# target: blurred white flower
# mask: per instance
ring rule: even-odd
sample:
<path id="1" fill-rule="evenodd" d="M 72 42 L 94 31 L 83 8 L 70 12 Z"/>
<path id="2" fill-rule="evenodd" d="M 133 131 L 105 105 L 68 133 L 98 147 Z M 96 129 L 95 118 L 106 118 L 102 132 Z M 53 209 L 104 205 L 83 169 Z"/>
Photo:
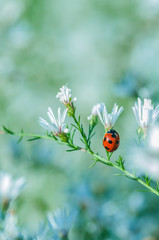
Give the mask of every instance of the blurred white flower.
<path id="1" fill-rule="evenodd" d="M 20 1 L 16 1 L 6 0 L 5 1 L 1 1 L 1 7 L 0 18 L 0 22 L 5 23 L 12 23 L 18 19 L 22 13 L 24 8 L 24 3 Z"/>
<path id="2" fill-rule="evenodd" d="M 23 177 L 20 178 L 15 181 L 12 178 L 10 174 L 4 173 L 0 173 L 0 201 L 4 201 L 4 200 L 9 202 L 9 201 L 14 199 L 19 195 L 23 188 L 25 184 L 25 181 Z"/>
<path id="3" fill-rule="evenodd" d="M 138 102 L 139 103 L 135 102 L 135 106 L 132 107 L 134 114 L 136 118 L 137 122 L 139 126 L 142 130 L 145 136 L 148 128 L 153 125 L 159 116 L 159 104 L 157 105 L 155 109 L 154 110 L 154 106 L 152 104 L 150 99 L 144 99 L 144 104 L 143 106 L 142 102 L 140 98 L 138 98 Z"/>
<path id="4" fill-rule="evenodd" d="M 109 115 L 108 113 L 104 103 L 102 104 L 102 108 L 101 113 L 99 109 L 97 109 L 97 112 L 100 119 L 106 130 L 109 129 L 111 129 L 113 127 L 117 120 L 120 115 L 124 109 L 123 107 L 120 107 L 119 111 L 118 109 L 118 105 L 115 103 L 111 113 Z"/>
<path id="5" fill-rule="evenodd" d="M 68 211 L 65 209 L 62 210 L 58 208 L 58 209 L 55 210 L 53 214 L 49 213 L 48 214 L 48 220 L 52 229 L 57 233 L 59 237 L 64 237 L 68 236 L 69 231 L 71 227 L 76 214 L 76 212 L 74 211 Z"/>
<path id="6" fill-rule="evenodd" d="M 4 229 L 4 235 L 5 235 L 7 240 L 12 239 L 17 239 L 19 234 L 18 232 L 17 223 L 17 218 L 13 215 L 15 214 L 9 213 L 6 216 L 4 226 L 5 224 Z"/>
<path id="7" fill-rule="evenodd" d="M 58 236 L 54 232 L 50 230 L 50 226 L 48 225 L 45 226 L 43 223 L 40 227 L 37 235 L 33 240 L 45 240 L 43 239 L 52 240 L 60 240 Z"/>
<path id="8" fill-rule="evenodd" d="M 132 148 L 130 151 L 130 155 L 129 157 L 132 164 L 133 161 L 135 170 L 138 174 L 144 174 L 142 175 L 148 174 L 149 177 L 151 177 L 156 180 L 159 180 L 159 125 L 156 125 L 149 129 L 148 128 L 147 136 L 148 136 L 143 146 L 132 146 Z"/>
<path id="9" fill-rule="evenodd" d="M 147 145 L 149 146 L 148 150 L 154 155 L 158 155 L 159 158 L 159 127 L 158 125 L 154 125 L 150 130 L 148 133 Z"/>
<path id="10" fill-rule="evenodd" d="M 62 86 L 62 88 L 60 88 L 60 92 L 57 93 L 56 98 L 59 98 L 60 102 L 62 102 L 65 106 L 69 105 L 73 105 L 71 104 L 72 102 L 77 100 L 77 99 L 75 96 L 72 100 L 71 95 L 71 89 L 70 89 L 66 86 Z"/>
<path id="11" fill-rule="evenodd" d="M 68 133 L 69 130 L 66 128 L 66 124 L 64 123 L 67 111 L 67 109 L 64 110 L 62 116 L 61 113 L 60 108 L 58 108 L 58 119 L 56 120 L 52 110 L 49 106 L 47 114 L 51 122 L 51 124 L 50 124 L 42 118 L 40 116 L 39 119 L 39 123 L 42 127 L 56 135 L 60 135 L 58 134 L 65 132 L 63 133 Z"/>
<path id="12" fill-rule="evenodd" d="M 97 116 L 98 115 L 98 111 L 97 111 L 98 109 L 100 113 L 103 109 L 103 103 L 99 104 L 97 104 L 93 106 L 91 113 L 91 115 L 86 118 L 89 120 L 91 120 L 93 116 Z"/>
<path id="13" fill-rule="evenodd" d="M 134 164 L 135 172 L 139 175 L 143 175 L 148 174 L 148 176 L 156 180 L 159 180 L 159 163 L 158 158 L 157 158 L 149 153 L 148 153 L 144 147 L 135 147 L 137 148 L 133 148 L 133 150 L 131 156 L 132 159 Z"/>

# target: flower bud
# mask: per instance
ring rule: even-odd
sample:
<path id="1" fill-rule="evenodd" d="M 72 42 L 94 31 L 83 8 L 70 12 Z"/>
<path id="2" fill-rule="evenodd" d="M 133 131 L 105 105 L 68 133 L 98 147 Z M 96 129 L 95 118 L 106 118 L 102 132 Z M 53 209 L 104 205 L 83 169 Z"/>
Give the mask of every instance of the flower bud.
<path id="1" fill-rule="evenodd" d="M 98 117 L 96 115 L 92 115 L 91 119 L 90 120 L 90 125 L 95 126 L 98 122 Z"/>
<path id="2" fill-rule="evenodd" d="M 75 113 L 75 108 L 72 103 L 71 105 L 69 104 L 66 105 L 67 109 L 67 113 L 69 117 L 73 117 Z"/>
<path id="3" fill-rule="evenodd" d="M 59 139 L 60 138 L 62 142 L 68 142 L 68 138 L 67 133 L 62 132 L 58 134 Z"/>

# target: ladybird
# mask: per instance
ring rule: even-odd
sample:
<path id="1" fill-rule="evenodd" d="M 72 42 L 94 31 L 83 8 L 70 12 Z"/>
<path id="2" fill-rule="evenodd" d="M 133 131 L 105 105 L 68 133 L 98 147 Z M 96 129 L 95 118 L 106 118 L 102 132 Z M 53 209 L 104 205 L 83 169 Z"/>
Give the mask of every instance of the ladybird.
<path id="1" fill-rule="evenodd" d="M 108 130 L 104 136 L 103 141 L 103 145 L 105 149 L 109 152 L 112 152 L 116 150 L 119 146 L 120 141 L 119 134 L 113 129 L 109 130 Z"/>

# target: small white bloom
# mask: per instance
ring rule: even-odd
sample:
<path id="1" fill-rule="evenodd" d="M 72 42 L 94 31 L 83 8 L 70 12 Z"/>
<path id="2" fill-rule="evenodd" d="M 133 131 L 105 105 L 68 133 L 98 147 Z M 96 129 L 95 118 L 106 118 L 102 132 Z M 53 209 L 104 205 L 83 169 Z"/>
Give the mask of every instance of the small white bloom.
<path id="1" fill-rule="evenodd" d="M 47 114 L 50 120 L 51 124 L 50 124 L 42 118 L 40 116 L 39 121 L 40 125 L 47 130 L 54 133 L 55 135 L 59 135 L 57 134 L 64 132 L 64 133 L 68 133 L 68 129 L 66 128 L 66 124 L 64 123 L 67 111 L 67 109 L 64 110 L 62 116 L 61 113 L 60 108 L 58 108 L 58 119 L 55 119 L 55 117 L 51 108 L 49 106 Z"/>
<path id="2" fill-rule="evenodd" d="M 153 125 L 159 116 L 159 104 L 157 105 L 155 109 L 154 110 L 154 106 L 152 104 L 150 99 L 144 99 L 144 104 L 142 104 L 142 102 L 140 98 L 138 98 L 138 102 L 139 103 L 135 102 L 135 106 L 132 107 L 134 114 L 136 118 L 138 124 L 142 129 L 145 134 L 148 128 Z"/>
<path id="3" fill-rule="evenodd" d="M 7 235 L 7 239 L 17 239 L 19 234 L 18 232 L 17 223 L 17 219 L 13 214 L 9 213 L 6 216 L 5 220 L 5 224 L 4 231 L 6 237 Z"/>
<path id="4" fill-rule="evenodd" d="M 158 158 L 159 156 L 159 125 L 157 125 L 155 124 L 154 126 L 149 129 L 148 133 L 148 137 L 146 143 L 147 147 L 147 151 L 148 151 L 152 154 L 157 156 Z"/>
<path id="5" fill-rule="evenodd" d="M 66 105 L 71 105 L 72 101 L 76 101 L 77 99 L 75 96 L 72 100 L 71 95 L 71 89 L 70 89 L 66 86 L 62 86 L 62 88 L 60 88 L 60 92 L 57 93 L 56 98 L 59 98 L 60 102 L 61 102 L 65 105 L 68 106 Z"/>
<path id="6" fill-rule="evenodd" d="M 45 226 L 43 223 L 40 227 L 37 235 L 33 240 L 45 240 L 43 239 L 52 240 L 60 240 L 56 233 L 55 233 L 52 231 L 50 231 L 50 226 L 48 225 Z"/>
<path id="7" fill-rule="evenodd" d="M 51 226 L 55 232 L 56 234 L 57 232 L 58 236 L 66 236 L 68 233 L 70 229 L 76 214 L 76 212 L 74 211 L 68 211 L 65 209 L 62 210 L 58 208 L 58 209 L 55 210 L 53 214 L 49 213 L 48 214 L 48 220 Z"/>
<path id="8" fill-rule="evenodd" d="M 0 173 L 0 200 L 5 200 L 9 201 L 16 198 L 20 193 L 25 184 L 25 181 L 23 177 L 20 178 L 15 181 L 12 178 L 10 174 L 4 173 Z"/>
<path id="9" fill-rule="evenodd" d="M 88 121 L 89 119 L 90 121 L 93 116 L 97 116 L 98 115 L 98 111 L 97 111 L 98 109 L 100 113 L 103 109 L 103 103 L 100 104 L 97 104 L 93 106 L 91 113 L 91 115 L 87 117 Z"/>
<path id="10" fill-rule="evenodd" d="M 147 151 L 148 146 L 147 145 L 143 147 L 139 146 L 135 148 L 135 146 L 134 145 L 132 149 L 130 149 L 130 153 L 129 157 L 131 164 L 131 169 L 133 166 L 133 170 L 135 169 L 136 174 L 139 175 L 147 175 L 155 180 L 159 180 L 159 163 L 158 158 L 149 151 Z"/>
<path id="11" fill-rule="evenodd" d="M 148 136 L 146 140 L 140 145 L 136 146 L 132 145 L 129 151 L 130 155 L 131 156 L 129 156 L 131 164 L 133 161 L 135 170 L 138 173 L 136 174 L 141 174 L 143 175 L 148 174 L 148 176 L 153 178 L 155 180 L 159 180 L 159 125 L 154 125 L 154 126 L 148 129 L 147 136 Z"/>
<path id="12" fill-rule="evenodd" d="M 113 127 L 117 120 L 120 114 L 121 114 L 124 109 L 123 107 L 120 107 L 119 111 L 118 109 L 118 105 L 115 103 L 111 113 L 109 115 L 108 113 L 104 103 L 102 103 L 102 109 L 101 113 L 97 107 L 97 112 L 100 119 L 105 128 L 105 129 L 109 129 Z"/>

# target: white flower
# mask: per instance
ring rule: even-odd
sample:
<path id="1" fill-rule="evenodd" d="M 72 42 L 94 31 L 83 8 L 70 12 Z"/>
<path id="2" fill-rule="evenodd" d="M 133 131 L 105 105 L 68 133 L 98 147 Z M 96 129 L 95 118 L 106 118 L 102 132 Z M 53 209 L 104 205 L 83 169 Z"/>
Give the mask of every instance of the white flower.
<path id="1" fill-rule="evenodd" d="M 50 224 L 50 225 L 54 231 L 59 235 L 57 236 L 67 236 L 72 224 L 75 217 L 76 213 L 75 211 L 68 211 L 65 209 L 62 210 L 58 208 L 58 209 L 55 210 L 53 214 L 49 213 L 48 214 L 48 220 Z"/>
<path id="2" fill-rule="evenodd" d="M 159 104 L 157 105 L 155 109 L 154 110 L 154 106 L 151 104 L 151 100 L 149 99 L 144 99 L 144 104 L 143 106 L 142 102 L 140 98 L 138 98 L 138 102 L 139 103 L 135 102 L 135 106 L 132 107 L 134 114 L 136 118 L 138 124 L 143 130 L 148 128 L 153 125 L 159 116 Z"/>
<path id="3" fill-rule="evenodd" d="M 151 153 L 147 151 L 146 147 L 148 148 L 147 144 L 145 147 L 138 146 L 138 147 L 133 146 L 133 148 L 129 151 L 130 155 L 128 156 L 129 160 L 130 163 L 131 161 L 131 170 L 133 170 L 135 169 L 136 174 L 139 175 L 147 175 L 147 173 L 149 177 L 154 179 L 155 180 L 159 180 L 159 164 L 158 157 L 157 157 Z"/>
<path id="4" fill-rule="evenodd" d="M 102 109 L 101 113 L 97 107 L 97 112 L 100 119 L 105 128 L 105 129 L 109 129 L 113 127 L 117 120 L 119 116 L 122 112 L 125 109 L 122 107 L 120 107 L 119 111 L 118 109 L 118 105 L 115 104 L 117 103 L 115 103 L 111 113 L 109 115 L 108 113 L 104 103 L 102 103 Z"/>
<path id="5" fill-rule="evenodd" d="M 143 175 L 148 174 L 148 176 L 153 178 L 155 180 L 159 180 L 159 125 L 153 125 L 155 126 L 149 128 L 147 134 L 147 139 L 139 145 L 139 144 L 136 146 L 132 145 L 129 151 L 130 156 L 129 156 L 131 164 L 133 162 L 135 170 L 137 173 Z"/>
<path id="6" fill-rule="evenodd" d="M 157 125 L 155 124 L 154 126 L 149 129 L 148 133 L 148 137 L 146 141 L 147 149 L 148 152 L 159 157 L 159 125 Z"/>
<path id="7" fill-rule="evenodd" d="M 71 103 L 73 102 L 71 101 L 76 101 L 77 99 L 75 96 L 72 100 L 71 95 L 71 89 L 70 89 L 66 86 L 62 86 L 62 88 L 60 88 L 60 92 L 57 93 L 56 98 L 59 98 L 60 102 L 61 102 L 65 105 L 68 106 L 66 105 L 72 105 Z"/>
<path id="8" fill-rule="evenodd" d="M 86 118 L 89 120 L 91 120 L 93 116 L 97 116 L 98 115 L 98 111 L 97 111 L 98 109 L 100 113 L 103 109 L 103 103 L 99 104 L 97 104 L 93 106 L 91 113 L 91 115 Z"/>
<path id="9" fill-rule="evenodd" d="M 52 110 L 49 106 L 47 114 L 51 122 L 51 124 L 50 124 L 42 118 L 40 116 L 39 121 L 40 125 L 47 130 L 54 133 L 56 135 L 57 135 L 63 132 L 66 133 L 68 133 L 68 129 L 66 128 L 66 124 L 64 123 L 67 111 L 67 109 L 64 110 L 62 116 L 61 113 L 60 108 L 58 108 L 58 119 L 56 120 Z"/>
<path id="10" fill-rule="evenodd" d="M 48 225 L 45 226 L 43 223 L 40 227 L 37 235 L 33 240 L 45 240 L 43 239 L 52 240 L 60 240 L 56 233 L 55 233 L 52 231 L 50 231 L 50 226 Z"/>
<path id="11" fill-rule="evenodd" d="M 18 233 L 17 223 L 17 219 L 13 214 L 9 213 L 6 216 L 5 220 L 5 224 L 4 231 L 6 237 L 7 235 L 7 239 L 17 239 L 19 234 Z"/>
<path id="12" fill-rule="evenodd" d="M 10 175 L 6 173 L 0 173 L 0 201 L 2 198 L 2 202 L 4 200 L 9 201 L 16 198 L 20 193 L 25 184 L 25 181 L 23 177 L 20 178 L 15 181 L 12 179 L 11 175 Z"/>

